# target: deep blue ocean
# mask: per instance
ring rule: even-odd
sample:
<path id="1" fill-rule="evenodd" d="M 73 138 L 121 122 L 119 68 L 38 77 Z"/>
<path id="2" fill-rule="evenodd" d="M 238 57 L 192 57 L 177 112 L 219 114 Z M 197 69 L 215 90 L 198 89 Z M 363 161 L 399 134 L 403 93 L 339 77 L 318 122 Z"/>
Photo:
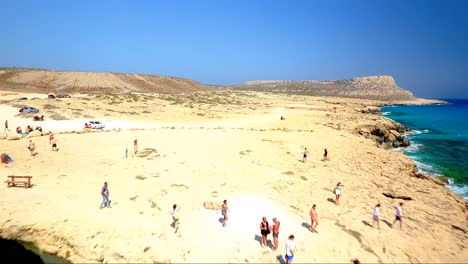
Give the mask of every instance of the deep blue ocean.
<path id="1" fill-rule="evenodd" d="M 468 100 L 446 100 L 450 104 L 442 105 L 410 106 L 397 106 L 382 107 L 381 110 L 383 115 L 400 123 L 413 130 L 406 135 L 412 142 L 410 147 L 398 149 L 415 160 L 420 171 L 428 174 L 444 176 L 450 179 L 450 183 L 447 187 L 462 195 L 466 199 L 468 199 Z"/>

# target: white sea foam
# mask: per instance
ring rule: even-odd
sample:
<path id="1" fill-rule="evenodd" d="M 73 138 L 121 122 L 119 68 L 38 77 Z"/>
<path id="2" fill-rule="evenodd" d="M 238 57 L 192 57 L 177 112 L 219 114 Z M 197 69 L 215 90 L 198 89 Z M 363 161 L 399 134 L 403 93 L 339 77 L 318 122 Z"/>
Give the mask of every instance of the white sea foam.
<path id="1" fill-rule="evenodd" d="M 448 188 L 464 197 L 465 200 L 468 199 L 468 185 L 452 184 L 447 185 Z"/>
<path id="2" fill-rule="evenodd" d="M 414 153 L 418 151 L 424 147 L 422 144 L 412 143 L 410 146 L 402 148 L 399 148 L 406 152 L 410 153 Z"/>
<path id="3" fill-rule="evenodd" d="M 387 116 L 391 114 L 391 112 L 382 112 L 383 117 L 384 116 Z"/>

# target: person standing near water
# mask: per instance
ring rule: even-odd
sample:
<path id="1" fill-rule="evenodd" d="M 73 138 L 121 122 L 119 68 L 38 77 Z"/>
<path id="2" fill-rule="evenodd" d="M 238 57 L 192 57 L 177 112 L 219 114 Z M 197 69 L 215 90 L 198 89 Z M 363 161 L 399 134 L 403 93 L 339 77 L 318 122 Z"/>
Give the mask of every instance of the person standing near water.
<path id="1" fill-rule="evenodd" d="M 380 222 L 379 218 L 380 214 L 380 208 L 381 206 L 379 202 L 374 208 L 373 217 L 373 221 L 372 228 L 374 228 L 375 223 L 380 231 L 380 225 L 379 221 Z"/>
<path id="2" fill-rule="evenodd" d="M 228 219 L 227 213 L 229 210 L 229 209 L 227 205 L 227 200 L 224 200 L 222 205 L 221 206 L 221 211 L 223 218 L 223 226 L 226 226 L 226 223 Z"/>
<path id="3" fill-rule="evenodd" d="M 398 221 L 400 222 L 400 230 L 402 227 L 402 207 L 400 207 L 404 204 L 402 203 L 398 203 L 400 204 L 394 207 L 396 210 L 396 216 L 394 221 L 391 227 L 393 228 L 394 224 Z"/>
<path id="4" fill-rule="evenodd" d="M 180 217 L 179 216 L 180 207 L 176 206 L 178 205 L 176 204 L 173 205 L 173 210 L 171 214 L 173 220 L 173 224 L 172 224 L 175 230 L 175 232 L 176 234 L 178 230 Z"/>
<path id="5" fill-rule="evenodd" d="M 10 131 L 8 125 L 8 120 L 5 121 L 5 126 L 4 131 Z"/>
<path id="6" fill-rule="evenodd" d="M 286 252 L 285 256 L 286 262 L 287 264 L 292 263 L 292 262 L 294 255 L 295 247 L 293 242 L 294 240 L 294 235 L 290 235 L 286 241 Z"/>
<path id="7" fill-rule="evenodd" d="M 102 202 L 100 208 L 101 209 L 105 207 L 106 207 L 110 208 L 109 191 L 108 187 L 108 183 L 106 182 L 104 182 L 104 185 L 101 190 L 102 200 Z"/>
<path id="8" fill-rule="evenodd" d="M 273 219 L 274 226 L 273 224 L 272 230 L 273 236 L 274 250 L 276 251 L 278 248 L 278 239 L 279 235 L 280 221 L 279 222 L 275 216 Z"/>

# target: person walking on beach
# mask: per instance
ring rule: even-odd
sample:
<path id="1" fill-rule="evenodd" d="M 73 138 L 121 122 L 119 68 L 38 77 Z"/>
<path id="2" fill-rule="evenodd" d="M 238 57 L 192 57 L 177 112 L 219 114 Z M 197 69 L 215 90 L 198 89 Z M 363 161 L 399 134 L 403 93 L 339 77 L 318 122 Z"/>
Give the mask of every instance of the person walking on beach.
<path id="1" fill-rule="evenodd" d="M 302 162 L 305 163 L 309 152 L 307 148 L 305 148 L 303 154 L 303 158 Z"/>
<path id="2" fill-rule="evenodd" d="M 102 188 L 101 187 L 102 202 L 100 208 L 101 209 L 105 207 L 106 207 L 110 208 L 110 204 L 109 195 L 108 183 L 106 182 L 104 182 L 104 184 Z"/>
<path id="3" fill-rule="evenodd" d="M 5 126 L 4 131 L 10 131 L 8 125 L 8 120 L 5 121 Z"/>
<path id="4" fill-rule="evenodd" d="M 286 241 L 286 250 L 285 259 L 287 264 L 292 263 L 292 262 L 294 255 L 295 248 L 294 243 L 294 235 L 290 235 Z"/>
<path id="5" fill-rule="evenodd" d="M 400 204 L 394 207 L 396 210 L 396 216 L 394 222 L 393 222 L 391 227 L 393 228 L 393 227 L 398 220 L 400 223 L 400 230 L 402 227 L 402 209 L 403 203 L 398 203 Z"/>
<path id="6" fill-rule="evenodd" d="M 278 239 L 279 235 L 280 221 L 275 217 L 274 216 L 273 221 L 274 224 L 272 228 L 273 242 L 274 246 L 274 250 L 275 252 L 278 248 Z"/>
<path id="7" fill-rule="evenodd" d="M 311 209 L 310 212 L 311 223 L 309 227 L 309 229 L 310 231 L 318 233 L 318 230 L 317 232 L 316 228 L 318 224 L 318 215 L 316 209 L 316 205 L 314 204 Z"/>
<path id="8" fill-rule="evenodd" d="M 29 143 L 28 148 L 31 154 L 31 156 L 35 157 L 34 156 L 38 153 L 35 152 L 35 143 L 31 140 L 29 140 Z"/>
<path id="9" fill-rule="evenodd" d="M 175 233 L 177 233 L 179 225 L 180 216 L 179 215 L 180 207 L 176 206 L 178 205 L 176 204 L 173 205 L 173 210 L 171 214 L 173 221 L 173 223 L 172 224 L 175 230 Z"/>
<path id="10" fill-rule="evenodd" d="M 341 195 L 341 191 L 342 187 L 341 182 L 338 182 L 334 190 L 335 196 L 336 196 L 335 200 L 335 204 L 338 205 L 339 205 L 339 200 Z"/>
<path id="11" fill-rule="evenodd" d="M 328 160 L 328 152 L 326 148 L 325 147 L 323 157 L 323 161 L 324 161 Z"/>
<path id="12" fill-rule="evenodd" d="M 227 205 L 227 200 L 224 200 L 222 205 L 221 206 L 221 211 L 223 218 L 223 227 L 226 226 L 226 223 L 228 219 L 228 215 L 227 214 L 229 210 L 229 209 Z"/>
<path id="13" fill-rule="evenodd" d="M 261 242 L 262 247 L 265 247 L 267 242 L 267 235 L 270 233 L 269 224 L 265 216 L 264 218 L 263 216 L 262 221 L 260 224 L 260 229 L 262 237 Z"/>
<path id="14" fill-rule="evenodd" d="M 379 202 L 374 208 L 373 217 L 373 221 L 372 228 L 374 228 L 374 226 L 376 223 L 378 228 L 380 231 L 380 222 L 379 218 L 380 214 L 380 208 L 381 206 Z"/>

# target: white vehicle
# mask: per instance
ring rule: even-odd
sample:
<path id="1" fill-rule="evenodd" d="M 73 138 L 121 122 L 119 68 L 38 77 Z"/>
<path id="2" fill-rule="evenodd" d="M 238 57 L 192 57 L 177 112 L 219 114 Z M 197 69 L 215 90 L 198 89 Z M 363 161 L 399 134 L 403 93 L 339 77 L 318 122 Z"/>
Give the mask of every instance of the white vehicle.
<path id="1" fill-rule="evenodd" d="M 98 121 L 89 121 L 89 123 L 92 129 L 101 129 L 105 128 L 105 126 L 102 122 Z"/>

